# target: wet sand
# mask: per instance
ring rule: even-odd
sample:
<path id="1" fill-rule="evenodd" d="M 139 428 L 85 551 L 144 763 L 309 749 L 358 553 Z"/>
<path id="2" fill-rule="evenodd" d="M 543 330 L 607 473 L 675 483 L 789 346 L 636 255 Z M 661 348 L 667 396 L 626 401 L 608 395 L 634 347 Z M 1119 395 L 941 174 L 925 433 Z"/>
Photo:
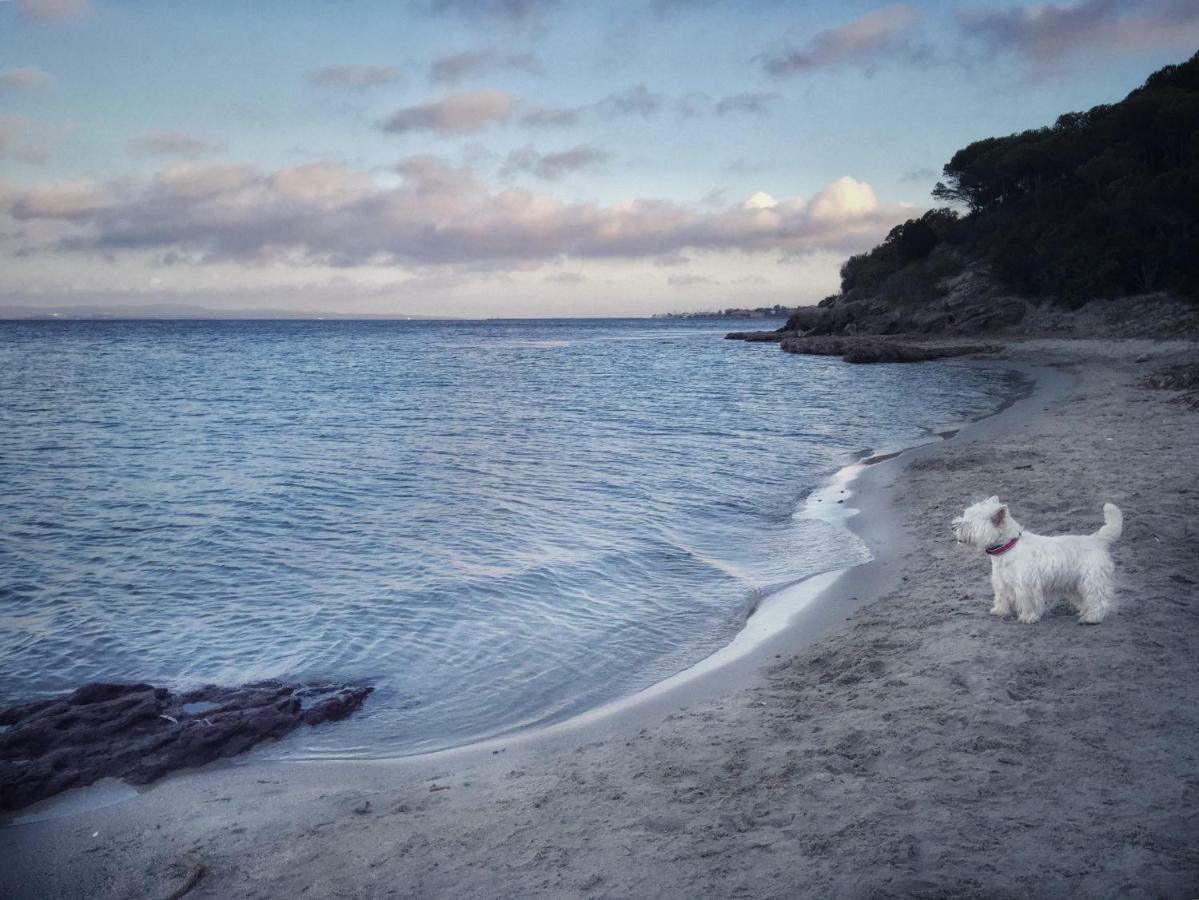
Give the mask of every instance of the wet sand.
<path id="1" fill-rule="evenodd" d="M 1034 395 L 948 439 L 869 466 L 852 485 L 862 512 L 852 521 L 878 558 L 840 577 L 786 629 L 725 669 L 657 691 L 649 700 L 546 733 L 406 761 L 229 764 L 169 778 L 130 800 L 124 787 L 101 786 L 39 810 L 0 832 L 0 895 L 7 897 L 166 897 L 188 886 L 188 897 L 794 897 L 798 896 L 1189 897 L 1199 895 L 1199 564 L 1193 515 L 1199 503 L 1199 414 L 1135 384 L 1142 375 L 1169 362 L 1199 358 L 1195 345 L 1125 342 L 1037 342 L 1011 344 L 1004 355 L 1016 365 L 1045 367 Z M 1023 524 L 1041 533 L 1094 531 L 1106 500 L 1122 506 L 1126 532 L 1115 548 L 1121 609 L 1101 626 L 1082 627 L 1064 605 L 1033 627 L 990 617 L 989 561 L 952 544 L 947 523 L 967 502 L 997 492 Z"/>

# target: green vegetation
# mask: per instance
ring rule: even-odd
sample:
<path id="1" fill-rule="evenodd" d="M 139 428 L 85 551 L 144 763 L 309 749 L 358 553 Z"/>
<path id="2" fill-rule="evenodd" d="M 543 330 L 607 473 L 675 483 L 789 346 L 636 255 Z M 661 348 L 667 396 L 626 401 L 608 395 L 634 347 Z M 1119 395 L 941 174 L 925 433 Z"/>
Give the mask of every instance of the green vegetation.
<path id="1" fill-rule="evenodd" d="M 1096 297 L 1169 290 L 1190 298 L 1199 298 L 1199 52 L 1186 62 L 1159 70 L 1121 102 L 1059 117 L 1053 126 L 975 142 L 954 154 L 932 194 L 936 199 L 964 206 L 969 212 L 961 217 L 950 208 L 937 209 L 897 226 L 877 248 L 848 260 L 841 269 L 842 293 L 902 300 L 913 291 L 925 290 L 968 260 L 988 261 L 995 276 L 1013 290 L 1031 296 L 1052 295 L 1071 305 Z"/>

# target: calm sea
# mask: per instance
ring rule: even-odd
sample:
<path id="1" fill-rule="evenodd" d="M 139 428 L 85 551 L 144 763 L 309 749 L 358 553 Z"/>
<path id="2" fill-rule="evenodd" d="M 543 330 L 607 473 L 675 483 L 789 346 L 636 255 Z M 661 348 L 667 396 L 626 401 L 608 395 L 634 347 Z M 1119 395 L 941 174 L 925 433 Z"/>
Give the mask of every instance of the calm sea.
<path id="1" fill-rule="evenodd" d="M 88 679 L 139 680 L 174 686 L 268 678 L 369 682 L 378 688 L 361 714 L 347 722 L 294 734 L 276 749 L 290 756 L 414 754 L 558 720 L 650 685 L 694 663 L 729 641 L 759 597 L 810 575 L 864 559 L 866 551 L 838 526 L 797 516 L 804 494 L 863 451 L 915 443 L 937 429 L 993 411 L 1013 389 L 1009 377 L 964 363 L 859 366 L 721 339 L 727 329 L 778 325 L 723 321 L 561 320 L 468 322 L 0 322 L 0 704 L 71 689 Z"/>

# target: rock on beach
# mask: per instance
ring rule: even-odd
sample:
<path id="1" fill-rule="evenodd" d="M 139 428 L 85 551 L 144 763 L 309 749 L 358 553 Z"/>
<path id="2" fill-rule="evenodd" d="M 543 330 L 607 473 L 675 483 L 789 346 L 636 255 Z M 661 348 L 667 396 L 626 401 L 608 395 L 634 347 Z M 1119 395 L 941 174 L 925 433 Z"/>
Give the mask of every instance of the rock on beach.
<path id="1" fill-rule="evenodd" d="M 0 710 L 0 776 L 0 809 L 16 810 L 71 788 L 84 786 L 106 777 L 119 777 L 132 784 L 147 784 L 174 770 L 203 765 L 216 759 L 240 754 L 262 741 L 281 738 L 302 724 L 313 725 L 343 719 L 359 708 L 373 689 L 365 686 L 303 686 L 265 680 L 237 687 L 208 686 L 178 694 L 148 684 L 88 683 L 68 695 Z"/>

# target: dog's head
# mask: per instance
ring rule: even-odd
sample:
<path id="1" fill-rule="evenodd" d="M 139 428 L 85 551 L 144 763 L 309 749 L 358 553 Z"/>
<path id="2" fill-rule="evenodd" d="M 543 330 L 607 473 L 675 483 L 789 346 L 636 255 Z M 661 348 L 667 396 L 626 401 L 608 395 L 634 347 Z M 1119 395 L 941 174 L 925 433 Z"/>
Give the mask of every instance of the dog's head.
<path id="1" fill-rule="evenodd" d="M 984 500 L 967 507 L 961 515 L 953 520 L 952 527 L 955 540 L 962 544 L 982 549 L 999 545 L 1019 532 L 1019 528 L 1011 518 L 1006 505 L 1002 504 L 996 495 Z"/>

